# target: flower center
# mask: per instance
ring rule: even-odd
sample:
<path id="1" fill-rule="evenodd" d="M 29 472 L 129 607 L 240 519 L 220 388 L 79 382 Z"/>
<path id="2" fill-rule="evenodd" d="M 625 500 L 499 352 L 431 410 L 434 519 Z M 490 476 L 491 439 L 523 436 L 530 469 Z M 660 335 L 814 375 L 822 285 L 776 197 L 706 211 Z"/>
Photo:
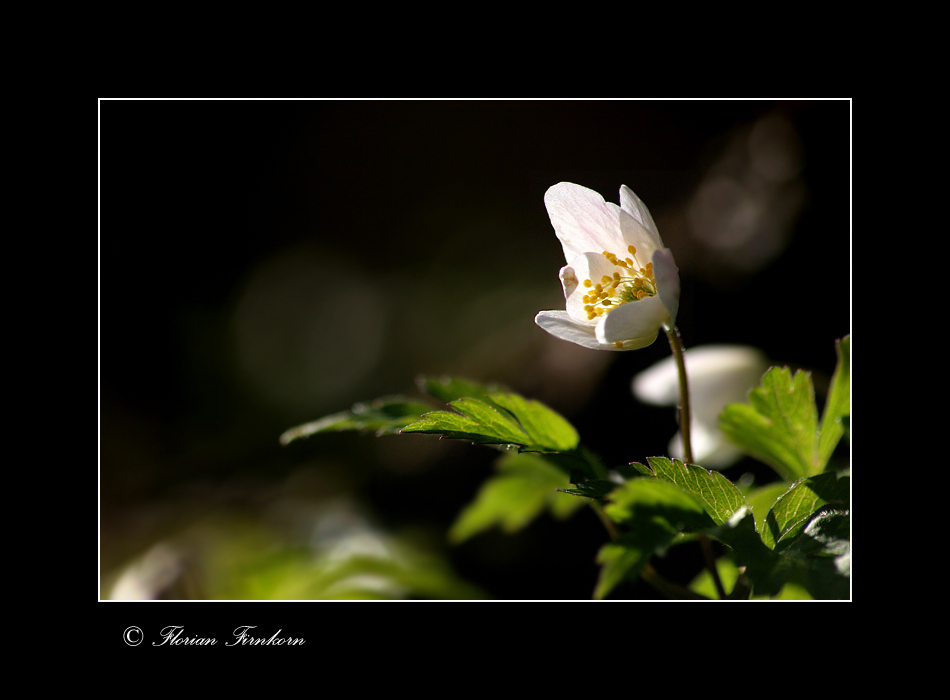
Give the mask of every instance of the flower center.
<path id="1" fill-rule="evenodd" d="M 582 283 L 590 291 L 581 298 L 589 321 L 607 313 L 621 305 L 655 295 L 657 291 L 652 262 L 647 263 L 645 267 L 640 266 L 636 256 L 636 249 L 632 245 L 627 247 L 630 257 L 621 260 L 614 254 L 604 250 L 603 254 L 611 264 L 619 268 L 612 276 L 604 275 L 598 283 L 586 278 Z"/>

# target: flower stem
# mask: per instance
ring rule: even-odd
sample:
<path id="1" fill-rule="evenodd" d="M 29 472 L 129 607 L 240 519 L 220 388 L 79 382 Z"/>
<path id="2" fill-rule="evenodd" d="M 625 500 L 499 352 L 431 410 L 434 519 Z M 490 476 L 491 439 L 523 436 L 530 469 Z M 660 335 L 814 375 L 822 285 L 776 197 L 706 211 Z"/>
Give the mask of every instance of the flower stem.
<path id="1" fill-rule="evenodd" d="M 678 370 L 680 393 L 679 420 L 684 452 L 684 462 L 688 464 L 693 462 L 690 432 L 691 420 L 688 382 L 685 363 L 684 347 L 678 330 L 674 324 L 668 328 L 664 326 Z"/>
<path id="2" fill-rule="evenodd" d="M 685 353 L 681 337 L 676 326 L 672 325 L 668 328 L 664 326 L 678 370 L 680 392 L 679 425 L 683 443 L 684 463 L 689 464 L 693 462 L 691 439 L 691 417 L 688 381 L 685 363 Z M 706 535 L 699 533 L 698 538 L 702 549 L 706 567 L 712 578 L 720 599 L 727 597 L 716 566 L 712 544 Z"/>
<path id="3" fill-rule="evenodd" d="M 611 540 L 615 540 L 618 536 L 617 530 L 614 524 L 605 513 L 603 509 L 598 502 L 592 499 L 590 504 L 607 531 Z"/>

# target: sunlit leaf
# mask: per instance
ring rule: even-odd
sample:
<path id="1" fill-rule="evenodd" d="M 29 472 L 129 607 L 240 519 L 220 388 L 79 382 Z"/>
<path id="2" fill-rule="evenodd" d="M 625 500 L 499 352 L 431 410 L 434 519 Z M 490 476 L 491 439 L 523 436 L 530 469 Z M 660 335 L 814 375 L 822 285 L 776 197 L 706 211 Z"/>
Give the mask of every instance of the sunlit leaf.
<path id="1" fill-rule="evenodd" d="M 443 437 L 469 440 L 475 443 L 527 446 L 530 442 L 527 434 L 511 416 L 497 408 L 478 399 L 466 397 L 452 402 L 448 405 L 455 411 L 436 411 L 425 414 L 422 418 L 403 428 L 402 433 L 422 433 L 437 434 Z"/>
<path id="2" fill-rule="evenodd" d="M 824 468 L 845 431 L 845 419 L 850 416 L 850 335 L 836 342 L 836 349 L 838 360 L 823 413 L 821 425 L 821 433 L 819 443 L 819 468 Z"/>
<path id="3" fill-rule="evenodd" d="M 417 420 L 426 412 L 433 410 L 431 405 L 414 399 L 401 396 L 388 396 L 368 402 L 355 404 L 350 410 L 339 412 L 288 430 L 280 436 L 280 442 L 285 445 L 297 439 L 320 433 L 347 431 L 359 431 L 372 432 L 378 435 L 398 433 L 403 427 Z"/>
<path id="4" fill-rule="evenodd" d="M 427 413 L 419 420 L 403 428 L 401 432 L 406 433 L 416 432 L 438 434 L 444 437 L 470 440 L 476 443 L 503 445 L 514 445 L 523 450 L 545 452 L 567 452 L 575 449 L 578 444 L 578 435 L 572 426 L 559 415 L 539 402 L 525 399 L 515 394 L 489 394 L 482 399 L 467 397 L 450 402 L 449 407 L 454 411 L 439 411 Z"/>
<path id="5" fill-rule="evenodd" d="M 488 395 L 488 399 L 494 404 L 507 410 L 515 417 L 534 445 L 541 446 L 552 451 L 567 452 L 577 448 L 580 438 L 574 427 L 565 419 L 557 413 L 538 401 L 526 399 L 518 394 L 510 393 L 494 393 Z"/>
<path id="6" fill-rule="evenodd" d="M 777 499 L 766 518 L 766 525 L 762 530 L 762 540 L 770 547 L 775 548 L 784 547 L 811 519 L 819 509 L 830 507 L 845 509 L 849 507 L 849 477 L 838 478 L 834 473 L 829 472 L 798 481 Z"/>
<path id="7" fill-rule="evenodd" d="M 637 577 L 653 555 L 664 552 L 680 532 L 701 530 L 714 524 L 698 498 L 681 487 L 668 481 L 634 478 L 617 487 L 609 496 L 610 503 L 603 510 L 611 520 L 625 527 L 627 531 L 600 549 L 596 560 L 602 567 L 595 591 L 595 598 L 603 598 L 624 579 Z"/>
<path id="8" fill-rule="evenodd" d="M 745 495 L 746 501 L 752 509 L 755 516 L 757 530 L 761 533 L 765 525 L 767 516 L 777 499 L 785 493 L 789 489 L 789 484 L 785 482 L 780 481 L 752 488 Z"/>
<path id="9" fill-rule="evenodd" d="M 761 386 L 750 391 L 749 404 L 731 404 L 724 409 L 719 418 L 720 429 L 732 442 L 749 454 L 774 468 L 783 479 L 791 480 L 819 472 L 821 467 L 819 460 L 817 411 L 814 399 L 814 390 L 810 374 L 799 370 L 793 377 L 788 367 L 773 367 L 764 375 Z"/>
<path id="10" fill-rule="evenodd" d="M 729 440 L 749 454 L 774 468 L 785 481 L 822 473 L 846 429 L 850 414 L 850 335 L 836 342 L 838 361 L 819 428 L 812 381 L 809 372 L 797 371 L 793 376 L 788 368 L 773 367 L 764 376 L 760 386 L 749 393 L 749 404 L 731 404 L 724 409 L 719 418 L 719 427 Z"/>
<path id="11" fill-rule="evenodd" d="M 721 524 L 730 518 L 740 507 L 748 505 L 744 497 L 735 485 L 719 472 L 705 469 L 697 465 L 687 465 L 677 459 L 670 460 L 664 457 L 648 457 L 649 467 L 636 463 L 630 464 L 642 474 L 679 485 L 700 499 L 706 511 L 716 524 Z"/>
<path id="12" fill-rule="evenodd" d="M 745 575 L 752 584 L 754 596 L 779 597 L 795 596 L 819 599 L 846 599 L 849 595 L 850 553 L 848 516 L 846 511 L 831 508 L 831 501 L 825 501 L 827 510 L 810 510 L 825 499 L 815 497 L 812 488 L 833 499 L 845 489 L 845 484 L 831 482 L 834 474 L 824 474 L 805 480 L 773 509 L 779 515 L 773 524 L 786 525 L 784 543 L 792 543 L 787 546 L 771 549 L 762 539 L 769 537 L 770 530 L 765 527 L 761 535 L 756 532 L 754 516 L 748 508 L 739 509 L 726 523 L 705 532 L 730 547 L 730 556 L 736 565 L 745 567 Z M 803 520 L 796 520 L 795 512 L 810 512 Z"/>
<path id="13" fill-rule="evenodd" d="M 500 458 L 496 464 L 498 473 L 484 483 L 474 501 L 464 508 L 450 530 L 449 535 L 450 541 L 457 544 L 493 527 L 498 527 L 509 533 L 518 531 L 546 511 L 558 519 L 564 518 L 584 506 L 584 502 L 557 492 L 561 488 L 569 485 L 568 476 L 543 454 L 527 453 L 509 453 Z"/>

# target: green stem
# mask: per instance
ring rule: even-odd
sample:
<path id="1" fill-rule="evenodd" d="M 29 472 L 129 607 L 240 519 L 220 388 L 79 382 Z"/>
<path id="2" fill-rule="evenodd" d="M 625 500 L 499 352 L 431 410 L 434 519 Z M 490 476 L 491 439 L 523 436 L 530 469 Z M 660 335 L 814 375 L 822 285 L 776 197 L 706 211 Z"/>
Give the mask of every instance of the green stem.
<path id="1" fill-rule="evenodd" d="M 672 324 L 669 328 L 664 327 L 667 334 L 678 372 L 680 393 L 679 418 L 680 431 L 683 443 L 684 463 L 691 464 L 693 460 L 691 441 L 691 415 L 688 379 L 685 362 L 685 353 L 681 337 L 676 326 Z M 706 535 L 699 533 L 698 537 L 703 553 L 706 566 L 712 578 L 720 599 L 724 599 L 726 594 L 715 563 L 713 550 L 711 542 Z"/>
<path id="2" fill-rule="evenodd" d="M 692 454 L 690 429 L 691 421 L 688 381 L 686 370 L 684 349 L 678 329 L 674 325 L 668 328 L 664 326 L 678 370 L 680 392 L 679 421 L 684 453 L 684 462 L 688 464 L 693 462 Z"/>
<path id="3" fill-rule="evenodd" d="M 614 524 L 608 517 L 599 503 L 592 499 L 590 503 L 593 509 L 608 533 L 611 540 L 614 540 L 618 537 L 618 533 Z"/>

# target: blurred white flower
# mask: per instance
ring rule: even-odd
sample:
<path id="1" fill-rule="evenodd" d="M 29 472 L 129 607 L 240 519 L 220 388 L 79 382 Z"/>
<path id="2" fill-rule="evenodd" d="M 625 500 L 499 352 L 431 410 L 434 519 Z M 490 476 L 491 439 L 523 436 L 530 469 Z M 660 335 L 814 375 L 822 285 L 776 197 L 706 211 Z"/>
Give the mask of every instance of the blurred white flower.
<path id="1" fill-rule="evenodd" d="M 159 543 L 134 562 L 125 568 L 112 587 L 109 598 L 113 600 L 153 600 L 168 597 L 175 597 L 173 588 L 184 572 L 184 560 L 180 553 L 168 544 Z"/>
<path id="2" fill-rule="evenodd" d="M 746 402 L 750 390 L 757 385 L 770 365 L 766 356 L 756 348 L 732 345 L 707 345 L 687 349 L 684 354 L 690 393 L 691 425 L 690 435 L 694 462 L 707 468 L 725 468 L 737 461 L 743 454 L 728 442 L 718 428 L 718 416 L 727 404 Z M 679 388 L 677 368 L 673 356 L 655 364 L 634 377 L 632 385 L 634 395 L 643 402 L 658 405 L 679 405 Z M 683 459 L 682 435 L 678 432 L 670 442 L 669 448 L 672 456 Z"/>
<path id="3" fill-rule="evenodd" d="M 607 202 L 596 192 L 572 183 L 559 183 L 546 191 L 545 204 L 567 262 L 559 274 L 566 302 L 566 310 L 540 311 L 534 319 L 539 326 L 556 337 L 593 349 L 617 351 L 643 348 L 654 342 L 662 325 L 672 326 L 675 321 L 680 291 L 679 275 L 671 251 L 665 248 L 652 217 L 643 202 L 625 185 L 620 188 L 620 206 Z"/>

